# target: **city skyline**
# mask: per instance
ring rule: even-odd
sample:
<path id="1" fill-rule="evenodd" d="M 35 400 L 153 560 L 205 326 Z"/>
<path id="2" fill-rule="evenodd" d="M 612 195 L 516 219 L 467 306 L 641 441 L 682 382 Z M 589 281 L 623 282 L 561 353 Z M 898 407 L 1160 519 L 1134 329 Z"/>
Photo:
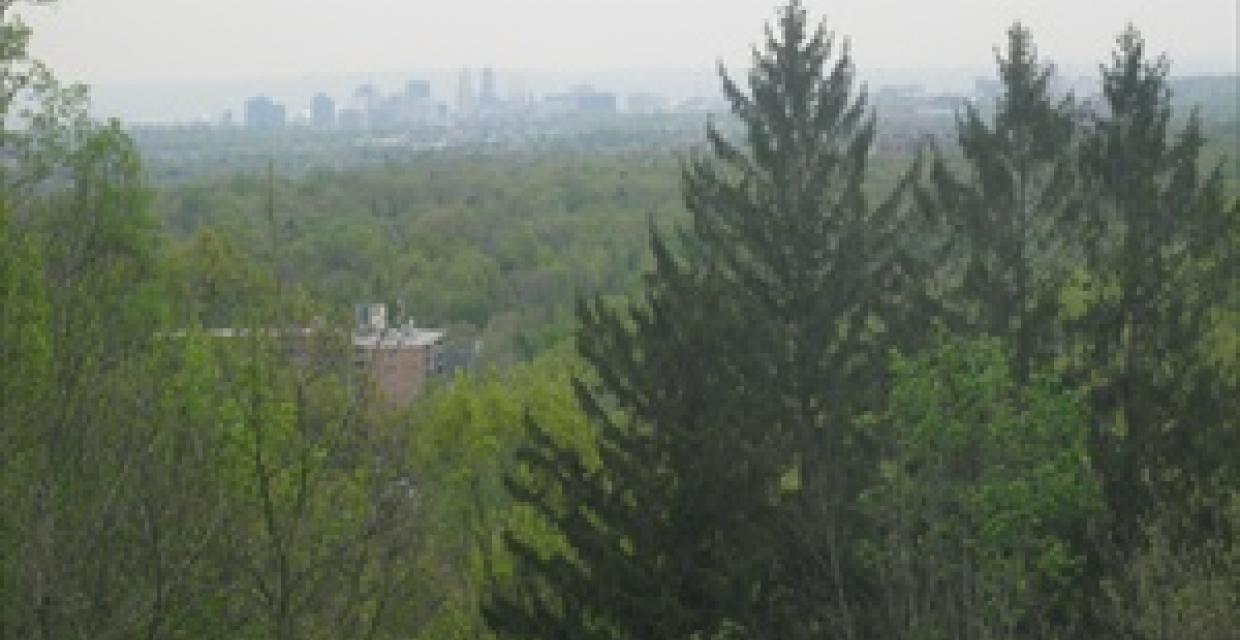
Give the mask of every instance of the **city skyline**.
<path id="1" fill-rule="evenodd" d="M 625 96 L 599 89 L 588 83 L 577 83 L 551 92 L 537 93 L 525 90 L 522 82 L 513 83 L 507 95 L 500 95 L 499 75 L 493 67 L 483 67 L 480 77 L 475 78 L 469 69 L 463 69 L 458 76 L 455 103 L 448 97 L 436 96 L 430 82 L 423 78 L 408 78 L 399 91 L 387 92 L 372 81 L 361 84 L 339 101 L 328 92 L 318 90 L 309 100 L 309 109 L 299 109 L 297 101 L 291 105 L 262 94 L 249 97 L 244 101 L 242 121 L 237 122 L 231 109 L 225 111 L 216 123 L 225 126 L 241 125 L 250 130 L 271 130 L 292 126 L 308 126 L 318 129 L 385 129 L 469 122 L 488 122 L 575 114 L 588 115 L 614 115 L 619 112 L 652 113 L 699 111 L 703 108 L 722 105 L 722 100 L 705 103 L 690 101 L 675 104 L 664 94 L 637 92 Z M 202 118 L 196 124 L 212 124 L 209 118 Z"/>

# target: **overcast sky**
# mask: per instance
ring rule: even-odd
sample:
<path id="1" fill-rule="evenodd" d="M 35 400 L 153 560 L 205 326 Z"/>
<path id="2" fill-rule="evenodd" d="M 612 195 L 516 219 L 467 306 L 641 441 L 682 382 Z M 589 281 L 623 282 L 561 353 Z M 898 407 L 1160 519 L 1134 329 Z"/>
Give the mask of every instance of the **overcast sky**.
<path id="1" fill-rule="evenodd" d="M 65 78 L 96 84 L 122 84 L 294 74 L 358 72 L 492 65 L 498 68 L 564 71 L 709 67 L 717 57 L 739 65 L 776 3 L 770 0 L 61 0 L 54 6 L 22 9 L 25 19 L 36 29 L 34 50 Z M 851 37 L 859 66 L 872 69 L 943 68 L 989 68 L 992 48 L 1013 19 L 1022 19 L 1032 28 L 1041 50 L 1067 69 L 1089 70 L 1105 56 L 1114 35 L 1129 19 L 1142 29 L 1155 50 L 1169 52 L 1179 72 L 1236 71 L 1237 0 L 806 0 L 814 15 L 825 15 L 838 32 Z"/>

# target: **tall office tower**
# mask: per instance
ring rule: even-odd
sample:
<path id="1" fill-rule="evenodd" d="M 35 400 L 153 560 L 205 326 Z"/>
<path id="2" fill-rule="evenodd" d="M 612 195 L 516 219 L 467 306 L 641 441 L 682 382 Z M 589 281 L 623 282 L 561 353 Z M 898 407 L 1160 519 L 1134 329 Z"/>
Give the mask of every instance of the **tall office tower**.
<path id="1" fill-rule="evenodd" d="M 430 83 L 424 80 L 411 80 L 406 84 L 405 91 L 405 98 L 408 100 L 427 100 L 432 97 L 432 93 Z"/>
<path id="2" fill-rule="evenodd" d="M 461 70 L 458 82 L 457 103 L 458 112 L 462 114 L 471 114 L 476 108 L 476 100 L 471 71 L 467 68 Z"/>
<path id="3" fill-rule="evenodd" d="M 335 126 L 336 120 L 336 109 L 335 102 L 331 97 L 324 93 L 317 93 L 312 100 L 311 118 L 313 126 L 320 128 L 331 128 Z"/>
<path id="4" fill-rule="evenodd" d="M 499 101 L 494 70 L 490 67 L 486 67 L 482 71 L 479 104 L 483 107 L 491 107 L 496 105 Z"/>

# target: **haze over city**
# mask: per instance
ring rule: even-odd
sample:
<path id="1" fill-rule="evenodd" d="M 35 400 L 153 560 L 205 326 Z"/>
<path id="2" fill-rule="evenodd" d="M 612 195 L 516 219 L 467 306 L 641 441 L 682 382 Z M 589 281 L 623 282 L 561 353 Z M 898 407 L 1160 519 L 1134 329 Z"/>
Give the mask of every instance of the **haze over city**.
<path id="1" fill-rule="evenodd" d="M 699 0 L 660 2 L 649 0 L 547 0 L 458 3 L 361 0 L 345 3 L 322 0 L 213 1 L 181 0 L 67 0 L 52 6 L 21 7 L 21 16 L 36 29 L 31 49 L 69 79 L 93 85 L 98 106 L 108 114 L 145 119 L 182 118 L 213 113 L 262 88 L 291 99 L 315 86 L 348 87 L 416 71 L 442 93 L 450 90 L 458 68 L 491 66 L 501 71 L 501 91 L 545 90 L 606 72 L 620 90 L 641 88 L 688 96 L 713 87 L 712 69 L 716 60 L 741 70 L 770 10 L 766 2 Z M 1042 51 L 1067 75 L 1090 74 L 1106 57 L 1114 36 L 1129 20 L 1142 29 L 1153 51 L 1166 51 L 1175 62 L 1175 73 L 1223 73 L 1236 71 L 1237 4 L 1229 0 L 1075 2 L 1068 0 L 909 2 L 891 0 L 808 1 L 808 9 L 826 15 L 832 29 L 851 39 L 862 76 L 877 82 L 900 81 L 916 71 L 922 84 L 958 87 L 990 66 L 991 52 L 1012 20 L 1023 20 L 1032 30 Z"/>

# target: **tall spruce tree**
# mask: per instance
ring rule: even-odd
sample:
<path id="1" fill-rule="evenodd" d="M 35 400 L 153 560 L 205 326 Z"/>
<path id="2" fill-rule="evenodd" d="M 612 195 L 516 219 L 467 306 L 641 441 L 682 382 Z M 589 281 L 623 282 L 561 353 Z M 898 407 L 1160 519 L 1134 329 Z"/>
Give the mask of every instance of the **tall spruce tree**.
<path id="1" fill-rule="evenodd" d="M 932 166 L 930 184 L 919 191 L 919 202 L 947 230 L 943 282 L 951 290 L 948 307 L 963 327 L 1002 339 L 1013 352 L 1018 378 L 1025 381 L 1036 364 L 1045 363 L 1055 350 L 1058 291 L 1068 272 L 1064 256 L 1070 235 L 1062 232 L 1063 212 L 1072 200 L 1074 176 L 1071 151 L 1075 127 L 1072 97 L 1057 99 L 1051 94 L 1055 67 L 1040 61 L 1030 32 L 1018 22 L 1009 29 L 1006 52 L 996 54 L 1002 89 L 991 114 L 971 103 L 957 116 L 956 137 L 963 156 L 964 172 L 956 171 L 953 160 L 938 154 Z"/>
<path id="2" fill-rule="evenodd" d="M 1084 311 L 1072 323 L 1082 380 L 1092 387 L 1096 415 L 1103 423 L 1095 438 L 1093 456 L 1102 471 L 1116 534 L 1123 549 L 1135 544 L 1140 519 L 1158 506 L 1185 505 L 1212 494 L 1223 499 L 1236 487 L 1235 461 L 1239 455 L 1236 377 L 1213 367 L 1210 339 L 1224 305 L 1236 303 L 1238 277 L 1235 243 L 1240 205 L 1226 203 L 1221 166 L 1204 170 L 1201 154 L 1205 140 L 1195 111 L 1178 134 L 1171 134 L 1173 115 L 1166 57 L 1148 58 L 1143 37 L 1131 26 L 1118 37 L 1111 64 L 1102 69 L 1102 100 L 1082 146 L 1081 169 L 1089 196 L 1082 220 L 1086 267 Z M 1189 527 L 1205 525 L 1191 509 L 1176 513 L 1172 520 Z M 1231 469 L 1231 478 L 1219 476 Z"/>
<path id="3" fill-rule="evenodd" d="M 837 57 L 834 35 L 821 25 L 814 28 L 797 0 L 782 9 L 761 50 L 755 50 L 746 93 L 721 67 L 723 90 L 745 135 L 745 144 L 732 143 L 718 127 L 708 126 L 709 151 L 692 157 L 683 167 L 683 191 L 693 222 L 670 239 L 656 232 L 652 240 L 655 264 L 641 301 L 611 306 L 597 299 L 580 305 L 579 351 L 597 376 L 578 385 L 580 401 L 599 428 L 600 463 L 593 465 L 531 423 L 531 442 L 509 484 L 514 496 L 538 513 L 564 545 L 559 553 L 540 548 L 528 538 L 508 537 L 516 563 L 516 579 L 498 585 L 484 613 L 500 636 L 540 638 L 689 638 L 734 633 L 752 637 L 855 637 L 863 626 L 852 541 L 860 526 L 853 504 L 873 465 L 853 419 L 882 396 L 886 350 L 903 337 L 910 304 L 906 279 L 915 269 L 900 247 L 903 183 L 877 207 L 869 203 L 862 187 L 876 127 L 864 97 L 853 94 L 854 68 L 846 43 Z"/>

